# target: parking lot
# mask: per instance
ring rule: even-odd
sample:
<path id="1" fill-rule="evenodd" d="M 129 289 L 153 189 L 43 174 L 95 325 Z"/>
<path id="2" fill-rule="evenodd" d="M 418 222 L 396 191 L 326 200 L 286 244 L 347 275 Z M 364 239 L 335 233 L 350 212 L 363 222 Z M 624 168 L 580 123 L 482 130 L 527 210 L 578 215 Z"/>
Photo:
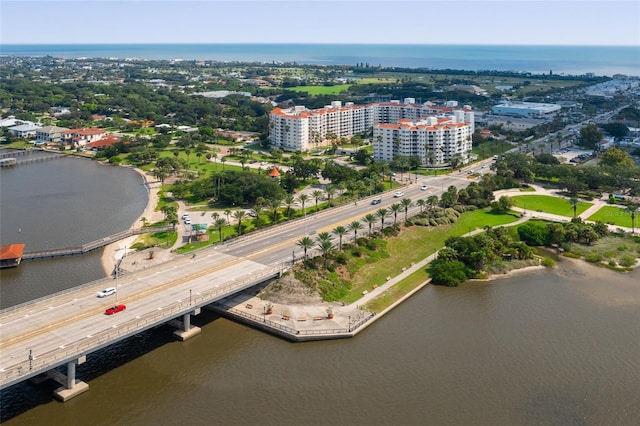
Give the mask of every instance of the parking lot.
<path id="1" fill-rule="evenodd" d="M 581 156 L 585 156 L 584 160 L 585 159 L 590 157 L 593 151 L 578 148 L 573 146 L 571 147 L 565 148 L 560 151 L 554 151 L 553 154 L 561 163 L 572 163 L 571 160 Z"/>

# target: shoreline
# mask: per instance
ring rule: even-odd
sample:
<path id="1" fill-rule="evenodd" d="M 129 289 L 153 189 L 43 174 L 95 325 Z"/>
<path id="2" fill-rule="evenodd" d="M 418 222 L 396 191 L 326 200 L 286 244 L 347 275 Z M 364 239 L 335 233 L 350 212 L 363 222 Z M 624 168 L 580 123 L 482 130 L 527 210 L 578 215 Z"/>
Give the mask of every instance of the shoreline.
<path id="1" fill-rule="evenodd" d="M 159 182 L 151 179 L 151 177 L 141 169 L 134 167 L 129 167 L 140 175 L 147 190 L 148 199 L 147 204 L 142 212 L 131 225 L 129 229 L 136 228 L 136 223 L 138 223 L 142 217 L 146 217 L 151 222 L 155 221 L 154 216 L 163 215 L 155 210 L 158 202 Z M 123 258 L 126 254 L 127 249 L 135 242 L 138 236 L 133 236 L 111 244 L 104 247 L 101 262 L 106 277 L 112 276 L 117 261 Z"/>

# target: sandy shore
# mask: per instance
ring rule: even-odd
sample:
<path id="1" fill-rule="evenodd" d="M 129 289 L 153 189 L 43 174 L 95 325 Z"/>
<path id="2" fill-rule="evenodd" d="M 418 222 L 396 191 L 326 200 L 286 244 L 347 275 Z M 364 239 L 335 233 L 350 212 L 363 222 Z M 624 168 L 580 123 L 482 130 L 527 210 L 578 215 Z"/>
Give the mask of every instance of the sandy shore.
<path id="1" fill-rule="evenodd" d="M 522 267 L 524 268 L 513 269 L 501 274 L 493 274 L 489 276 L 488 280 L 492 280 L 505 278 L 509 278 L 520 274 L 534 271 L 544 269 L 547 267 L 540 265 L 531 265 L 533 266 Z"/>
<path id="2" fill-rule="evenodd" d="M 158 203 L 158 194 L 160 187 L 160 182 L 157 181 L 143 171 L 137 168 L 132 168 L 144 179 L 148 192 L 148 202 L 143 212 L 132 225 L 131 228 L 139 227 L 141 217 L 144 217 L 150 222 L 154 222 L 162 220 L 164 216 L 161 212 L 156 212 L 155 209 Z M 101 260 L 105 275 L 109 276 L 113 273 L 116 261 L 124 256 L 129 248 L 136 240 L 138 236 L 132 236 L 109 245 L 104 248 Z"/>

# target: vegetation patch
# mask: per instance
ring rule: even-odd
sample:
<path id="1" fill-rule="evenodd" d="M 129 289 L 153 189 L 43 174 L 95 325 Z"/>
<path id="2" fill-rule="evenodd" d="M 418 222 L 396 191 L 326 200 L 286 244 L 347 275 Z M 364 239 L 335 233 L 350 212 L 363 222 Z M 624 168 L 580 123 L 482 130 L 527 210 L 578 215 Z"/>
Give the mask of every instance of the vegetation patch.
<path id="1" fill-rule="evenodd" d="M 574 217 L 574 207 L 569 199 L 543 195 L 516 195 L 511 198 L 515 206 L 526 210 L 544 212 L 569 217 Z M 575 214 L 579 215 L 593 205 L 592 203 L 577 201 L 575 208 Z"/>
<path id="2" fill-rule="evenodd" d="M 594 214 L 589 217 L 588 220 L 593 221 L 600 221 L 609 224 L 622 227 L 626 227 L 631 228 L 632 224 L 631 213 L 623 208 L 611 206 L 603 206 Z"/>

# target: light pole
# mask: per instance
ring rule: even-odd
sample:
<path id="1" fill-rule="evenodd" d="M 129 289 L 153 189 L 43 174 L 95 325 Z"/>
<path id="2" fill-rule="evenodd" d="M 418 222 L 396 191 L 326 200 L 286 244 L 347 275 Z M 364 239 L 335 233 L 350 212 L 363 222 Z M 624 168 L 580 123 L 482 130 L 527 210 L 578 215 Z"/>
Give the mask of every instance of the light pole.
<path id="1" fill-rule="evenodd" d="M 351 316 L 348 316 L 348 331 L 351 332 Z"/>
<path id="2" fill-rule="evenodd" d="M 118 304 L 118 291 L 119 279 L 118 281 L 119 273 L 119 259 L 116 258 L 115 264 L 116 274 L 116 290 L 115 294 L 116 298 L 116 304 Z"/>
<path id="3" fill-rule="evenodd" d="M 294 266 L 295 262 L 295 251 L 296 250 L 292 251 L 292 267 Z"/>
<path id="4" fill-rule="evenodd" d="M 189 290 L 190 294 L 190 302 L 189 304 L 191 307 L 192 303 L 192 291 L 191 289 Z"/>
<path id="5" fill-rule="evenodd" d="M 29 363 L 29 370 L 32 370 L 32 364 L 33 358 L 32 351 L 33 350 L 29 349 L 29 357 L 28 355 Z"/>
<path id="6" fill-rule="evenodd" d="M 263 306 L 263 322 L 266 322 L 266 306 Z"/>

